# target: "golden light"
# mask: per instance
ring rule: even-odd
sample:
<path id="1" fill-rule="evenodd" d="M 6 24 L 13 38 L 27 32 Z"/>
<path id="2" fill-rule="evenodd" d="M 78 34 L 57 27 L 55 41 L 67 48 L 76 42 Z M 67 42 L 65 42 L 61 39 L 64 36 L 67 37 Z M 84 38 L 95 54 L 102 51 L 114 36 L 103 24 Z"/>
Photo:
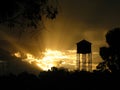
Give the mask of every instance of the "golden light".
<path id="1" fill-rule="evenodd" d="M 57 68 L 62 67 L 67 67 L 67 65 L 70 65 L 74 67 L 75 65 L 75 58 L 76 58 L 74 53 L 75 53 L 74 49 L 73 51 L 68 50 L 66 51 L 60 51 L 56 50 L 46 49 L 44 53 L 43 51 L 44 57 L 42 58 L 36 58 L 31 54 L 27 53 L 26 56 L 26 57 L 23 61 L 27 62 L 31 64 L 35 63 L 33 64 L 35 64 L 43 70 L 45 70 L 46 71 L 51 69 L 51 67 L 59 67 Z M 14 54 L 16 57 L 20 57 L 21 56 L 19 52 L 18 52 Z"/>
<path id="2" fill-rule="evenodd" d="M 21 56 L 20 52 L 16 52 L 15 54 L 14 52 L 14 56 L 19 57 L 17 58 L 21 57 Z"/>
<path id="3" fill-rule="evenodd" d="M 58 68 L 63 67 L 68 69 L 69 70 L 75 70 L 76 68 L 76 50 L 68 50 L 60 51 L 56 50 L 46 49 L 45 52 L 42 53 L 44 54 L 43 58 L 37 58 L 35 57 L 31 54 L 27 53 L 26 56 L 27 56 L 23 61 L 27 62 L 32 65 L 32 64 L 36 64 L 36 66 L 37 66 L 44 71 L 47 71 L 51 69 L 51 67 L 56 67 Z M 16 57 L 20 57 L 21 56 L 19 52 L 18 52 L 14 54 Z M 94 65 L 93 65 L 94 67 L 96 66 Z"/>

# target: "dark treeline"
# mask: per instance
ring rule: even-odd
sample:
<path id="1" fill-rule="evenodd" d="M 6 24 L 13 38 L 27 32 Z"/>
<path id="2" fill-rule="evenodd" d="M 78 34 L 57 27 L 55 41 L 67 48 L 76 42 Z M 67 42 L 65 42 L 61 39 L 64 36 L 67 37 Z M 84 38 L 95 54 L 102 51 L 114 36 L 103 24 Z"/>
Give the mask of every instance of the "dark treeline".
<path id="1" fill-rule="evenodd" d="M 106 71 L 102 72 L 98 71 L 89 72 L 85 71 L 69 71 L 65 69 L 58 69 L 54 67 L 51 70 L 47 71 L 40 72 L 40 74 L 38 76 L 27 72 L 23 72 L 18 75 L 10 74 L 2 76 L 0 76 L 0 85 L 3 90 L 7 89 L 8 87 L 11 90 L 19 90 L 17 89 L 24 90 L 43 90 L 45 89 L 56 90 L 71 89 L 69 88 L 76 89 L 80 89 L 82 90 L 83 88 L 86 89 L 95 89 L 93 90 L 102 89 L 107 89 L 111 88 L 115 89 L 119 88 L 119 73 L 111 73 Z"/>

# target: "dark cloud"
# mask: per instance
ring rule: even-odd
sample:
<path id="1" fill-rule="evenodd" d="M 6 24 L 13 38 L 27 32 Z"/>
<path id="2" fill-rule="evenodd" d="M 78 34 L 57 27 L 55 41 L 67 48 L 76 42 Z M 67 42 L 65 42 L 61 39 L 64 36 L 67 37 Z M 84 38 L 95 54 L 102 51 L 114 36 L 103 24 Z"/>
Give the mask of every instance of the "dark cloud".
<path id="1" fill-rule="evenodd" d="M 91 27 L 107 27 L 116 26 L 120 26 L 120 20 L 119 15 L 120 17 L 120 11 L 119 13 L 120 9 L 120 1 L 118 0 L 63 0 L 65 1 L 61 1 L 61 4 L 62 10 L 64 14 L 64 18 L 68 19 L 68 21 L 76 22 L 77 23 L 81 23 L 81 22 L 85 24 L 90 26 Z"/>

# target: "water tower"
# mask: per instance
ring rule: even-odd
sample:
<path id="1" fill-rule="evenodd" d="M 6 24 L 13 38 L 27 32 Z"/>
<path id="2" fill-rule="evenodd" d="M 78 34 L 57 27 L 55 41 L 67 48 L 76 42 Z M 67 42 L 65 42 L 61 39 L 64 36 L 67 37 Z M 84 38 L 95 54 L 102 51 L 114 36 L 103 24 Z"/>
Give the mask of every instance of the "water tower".
<path id="1" fill-rule="evenodd" d="M 76 62 L 77 66 L 77 70 L 79 70 L 90 71 L 91 73 L 92 69 L 92 56 L 91 47 L 91 43 L 86 40 L 83 40 L 77 43 L 77 61 Z"/>

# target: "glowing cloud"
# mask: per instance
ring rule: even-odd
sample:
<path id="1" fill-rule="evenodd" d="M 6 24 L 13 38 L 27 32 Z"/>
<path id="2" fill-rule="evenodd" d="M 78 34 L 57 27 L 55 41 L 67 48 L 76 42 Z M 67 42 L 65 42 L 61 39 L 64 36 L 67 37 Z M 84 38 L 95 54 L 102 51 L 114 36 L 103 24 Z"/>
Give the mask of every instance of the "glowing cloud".
<path id="1" fill-rule="evenodd" d="M 68 69 L 69 70 L 75 70 L 76 68 L 76 50 L 68 50 L 60 51 L 56 50 L 46 49 L 45 52 L 42 53 L 44 54 L 43 58 L 37 58 L 35 57 L 31 54 L 27 53 L 26 56 L 27 56 L 23 61 L 30 63 L 31 65 L 34 64 L 40 68 L 45 71 L 47 71 L 51 69 L 51 67 L 56 67 L 58 68 L 63 67 Z M 18 53 L 15 53 L 15 56 L 20 57 L 20 53 L 16 52 Z M 95 69 L 95 65 L 93 65 L 94 67 Z"/>

